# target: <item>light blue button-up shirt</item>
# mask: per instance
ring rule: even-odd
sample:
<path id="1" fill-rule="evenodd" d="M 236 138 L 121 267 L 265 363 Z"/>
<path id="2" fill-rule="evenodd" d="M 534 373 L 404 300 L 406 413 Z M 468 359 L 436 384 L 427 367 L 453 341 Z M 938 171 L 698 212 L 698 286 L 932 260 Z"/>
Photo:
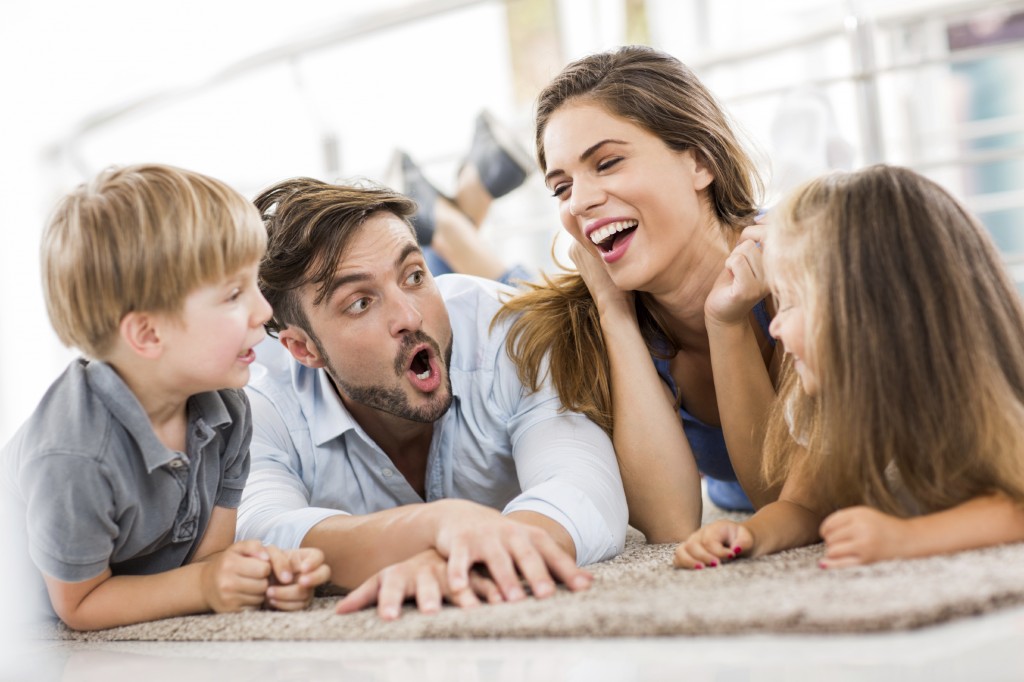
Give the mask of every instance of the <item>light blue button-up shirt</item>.
<path id="1" fill-rule="evenodd" d="M 558 522 L 572 536 L 579 566 L 611 558 L 623 550 L 628 515 L 624 492 L 612 444 L 601 428 L 579 413 L 563 411 L 556 393 L 547 383 L 535 394 L 525 389 L 505 348 L 508 321 L 489 330 L 491 320 L 500 307 L 499 292 L 512 290 L 488 280 L 461 275 L 444 275 L 436 281 L 446 303 L 454 334 L 450 373 L 454 398 L 451 408 L 435 424 L 427 462 L 426 501 L 419 496 L 380 447 L 367 434 L 343 405 L 324 371 L 308 368 L 292 359 L 273 338 L 261 345 L 247 391 L 253 410 L 252 468 L 239 510 L 238 538 L 257 538 L 283 548 L 297 548 L 308 531 L 319 522 L 338 513 L 367 514 L 401 505 L 448 498 L 468 499 L 508 513 L 523 510 L 538 512 Z"/>

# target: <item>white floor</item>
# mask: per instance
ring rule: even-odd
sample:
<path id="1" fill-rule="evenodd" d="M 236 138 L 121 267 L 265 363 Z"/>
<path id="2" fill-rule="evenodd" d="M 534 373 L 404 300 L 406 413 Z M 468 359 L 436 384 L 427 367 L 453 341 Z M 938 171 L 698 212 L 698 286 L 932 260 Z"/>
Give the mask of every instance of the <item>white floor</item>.
<path id="1" fill-rule="evenodd" d="M 732 682 L 788 680 L 897 680 L 901 682 L 953 680 L 1024 680 L 1024 608 L 1014 608 L 916 631 L 854 636 L 756 636 L 690 638 L 364 642 L 124 643 L 68 644 L 30 642 L 20 657 L 0 668 L 0 680 L 44 682 L 197 682 L 349 680 L 363 682 L 415 681 L 420 682 L 513 682 L 528 681 L 633 682 L 665 680 Z"/>

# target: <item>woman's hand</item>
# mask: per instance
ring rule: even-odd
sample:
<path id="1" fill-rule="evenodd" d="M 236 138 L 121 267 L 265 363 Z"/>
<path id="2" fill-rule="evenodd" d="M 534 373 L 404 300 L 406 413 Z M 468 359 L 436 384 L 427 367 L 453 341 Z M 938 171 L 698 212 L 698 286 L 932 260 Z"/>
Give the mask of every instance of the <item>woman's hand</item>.
<path id="1" fill-rule="evenodd" d="M 763 254 L 761 246 L 766 234 L 766 227 L 760 224 L 756 224 L 743 230 L 736 246 L 726 260 L 722 273 L 717 278 L 705 303 L 705 316 L 707 323 L 722 326 L 729 326 L 746 322 L 752 308 L 770 292 L 765 276 Z"/>
<path id="2" fill-rule="evenodd" d="M 720 520 L 703 527 L 696 531 L 684 542 L 677 546 L 673 563 L 677 568 L 700 569 L 707 567 L 715 567 L 724 562 L 738 557 L 744 552 L 751 553 L 755 541 L 749 529 L 742 524 L 726 520 Z"/>
<path id="3" fill-rule="evenodd" d="M 614 283 L 598 258 L 589 252 L 580 244 L 574 241 L 570 247 L 569 254 L 578 271 L 588 288 L 597 306 L 599 313 L 603 319 L 607 313 L 624 313 L 635 318 L 634 297 L 633 292 L 620 290 Z"/>

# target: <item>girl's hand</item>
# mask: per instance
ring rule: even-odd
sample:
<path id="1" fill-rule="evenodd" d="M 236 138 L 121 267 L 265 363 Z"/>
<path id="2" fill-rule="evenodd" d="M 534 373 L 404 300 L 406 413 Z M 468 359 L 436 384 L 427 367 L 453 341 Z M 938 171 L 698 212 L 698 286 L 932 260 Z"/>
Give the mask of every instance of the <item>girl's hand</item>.
<path id="1" fill-rule="evenodd" d="M 756 224 L 743 230 L 737 244 L 727 259 L 722 272 L 716 280 L 705 304 L 705 318 L 708 323 L 723 326 L 729 326 L 746 322 L 751 310 L 757 303 L 768 295 L 770 290 L 766 282 L 761 244 L 765 237 L 766 229 L 764 225 Z"/>
<path id="2" fill-rule="evenodd" d="M 578 271 L 588 288 L 597 306 L 599 313 L 602 317 L 608 312 L 621 312 L 635 317 L 634 298 L 632 291 L 623 291 L 618 288 L 611 279 L 599 259 L 589 252 L 575 240 L 570 247 L 569 254 Z"/>
<path id="3" fill-rule="evenodd" d="M 867 506 L 856 506 L 837 511 L 825 518 L 820 527 L 820 533 L 826 545 L 825 558 L 820 562 L 821 568 L 837 568 L 871 563 L 901 557 L 910 540 L 909 520 L 888 515 Z"/>
<path id="4" fill-rule="evenodd" d="M 743 552 L 750 553 L 754 545 L 754 537 L 746 526 L 732 521 L 720 520 L 703 527 L 696 531 L 684 542 L 677 546 L 674 559 L 674 567 L 700 570 L 705 567 L 716 567 L 721 563 L 739 557 Z"/>

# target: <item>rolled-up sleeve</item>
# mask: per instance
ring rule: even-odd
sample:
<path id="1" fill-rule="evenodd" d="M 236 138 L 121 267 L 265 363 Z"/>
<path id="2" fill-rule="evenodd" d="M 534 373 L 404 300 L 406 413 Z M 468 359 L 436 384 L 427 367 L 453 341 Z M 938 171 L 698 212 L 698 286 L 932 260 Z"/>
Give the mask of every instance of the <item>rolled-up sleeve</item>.
<path id="1" fill-rule="evenodd" d="M 251 469 L 239 510 L 236 536 L 238 540 L 255 538 L 283 549 L 299 548 L 308 531 L 326 518 L 347 513 L 341 510 L 310 506 L 311 491 L 303 479 L 303 458 L 294 443 L 286 423 L 272 402 L 261 393 L 247 389 L 253 416 L 253 434 L 251 446 Z"/>
<path id="2" fill-rule="evenodd" d="M 554 406 L 548 404 L 532 408 L 554 412 L 541 421 L 527 420 L 528 424 L 517 430 L 513 419 L 513 454 L 522 492 L 507 505 L 503 512 L 534 511 L 553 519 L 565 528 L 575 544 L 577 564 L 582 566 L 612 558 L 623 551 L 628 521 L 628 512 L 621 478 L 611 441 L 603 430 L 584 416 L 569 412 L 558 413 Z"/>

